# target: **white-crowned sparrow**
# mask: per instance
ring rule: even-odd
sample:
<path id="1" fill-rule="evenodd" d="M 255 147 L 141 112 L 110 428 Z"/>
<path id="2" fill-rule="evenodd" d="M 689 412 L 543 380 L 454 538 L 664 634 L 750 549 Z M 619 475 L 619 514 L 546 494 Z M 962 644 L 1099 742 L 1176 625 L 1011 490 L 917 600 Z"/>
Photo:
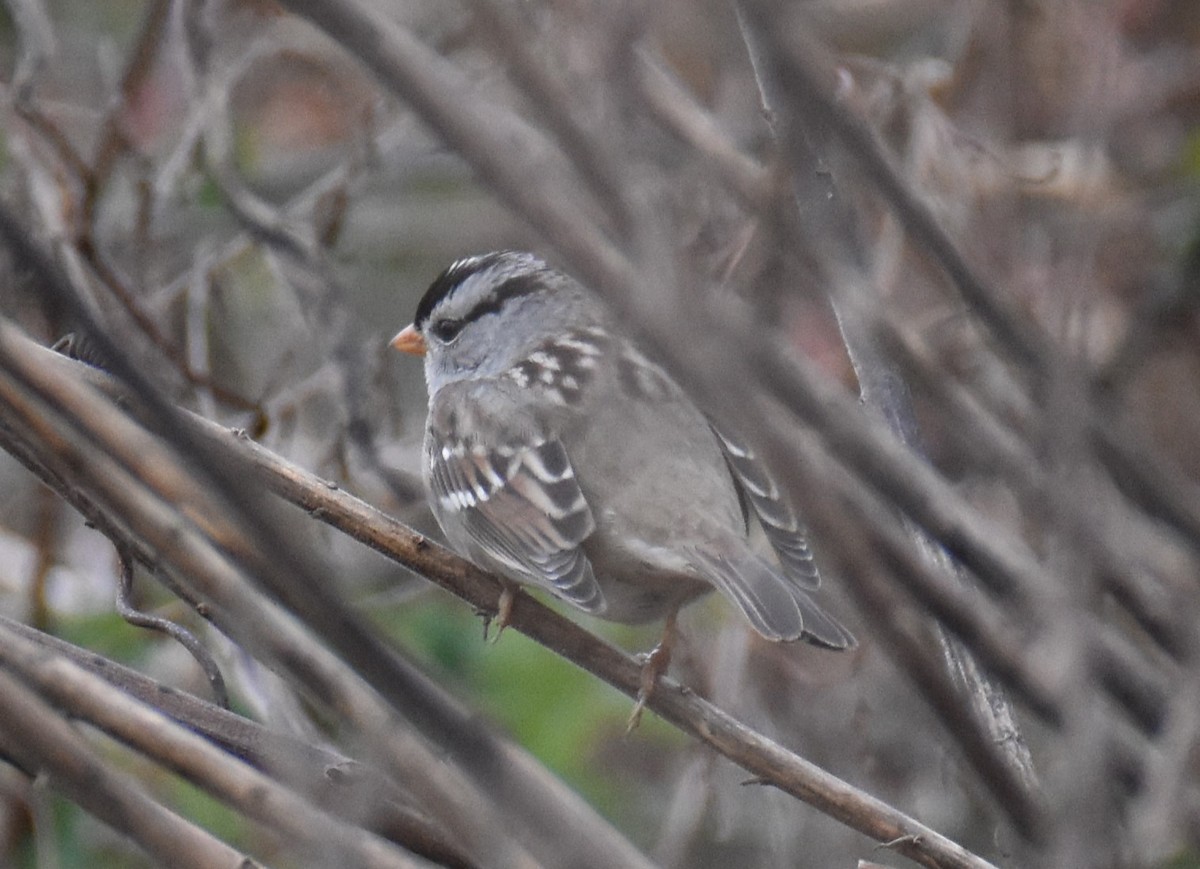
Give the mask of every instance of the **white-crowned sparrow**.
<path id="1" fill-rule="evenodd" d="M 770 640 L 803 640 L 836 650 L 854 646 L 852 634 L 819 608 L 809 595 L 820 583 L 802 526 L 751 451 L 715 430 L 672 378 L 619 334 L 615 320 L 587 289 L 529 254 L 505 251 L 458 260 L 435 279 L 419 303 L 413 323 L 391 340 L 395 348 L 424 357 L 429 399 L 423 474 L 433 512 L 453 547 L 476 564 L 515 581 L 542 588 L 590 613 L 615 621 L 637 624 L 666 616 L 670 632 L 677 608 L 716 587 L 735 604 L 760 634 Z M 750 515 L 756 518 L 779 559 L 778 567 L 753 552 L 746 537 Z"/>

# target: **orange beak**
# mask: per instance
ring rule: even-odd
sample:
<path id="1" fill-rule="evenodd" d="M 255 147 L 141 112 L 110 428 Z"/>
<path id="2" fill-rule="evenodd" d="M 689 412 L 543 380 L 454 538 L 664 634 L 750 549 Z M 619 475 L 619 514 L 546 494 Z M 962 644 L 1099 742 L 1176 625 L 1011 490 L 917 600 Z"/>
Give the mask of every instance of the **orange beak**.
<path id="1" fill-rule="evenodd" d="M 409 325 L 396 335 L 390 342 L 390 346 L 402 352 L 423 357 L 426 353 L 426 345 L 423 338 L 413 325 Z"/>

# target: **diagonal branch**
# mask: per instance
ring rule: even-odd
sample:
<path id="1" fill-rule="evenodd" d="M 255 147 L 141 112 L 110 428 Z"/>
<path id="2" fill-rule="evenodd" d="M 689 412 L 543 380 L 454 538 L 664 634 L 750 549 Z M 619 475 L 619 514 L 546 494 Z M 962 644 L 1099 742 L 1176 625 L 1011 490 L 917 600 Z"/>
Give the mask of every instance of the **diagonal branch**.
<path id="1" fill-rule="evenodd" d="M 381 869 L 416 869 L 416 863 L 380 838 L 325 814 L 284 786 L 119 690 L 60 655 L 51 653 L 13 632 L 0 631 L 0 664 L 46 700 L 77 719 L 85 720 L 200 786 L 247 817 L 273 827 L 291 841 L 323 853 L 327 860 Z"/>
<path id="2" fill-rule="evenodd" d="M 778 745 L 673 681 L 665 680 L 651 697 L 649 708 L 764 781 L 804 801 L 879 842 L 896 842 L 896 850 L 927 866 L 982 869 L 989 864 L 929 828 Z M 213 454 L 224 454 L 228 462 L 251 469 L 255 480 L 316 517 L 439 584 L 482 612 L 494 612 L 499 604 L 500 585 L 496 579 L 363 502 L 249 440 L 201 418 L 187 414 L 187 423 Z M 638 662 L 525 594 L 519 594 L 512 612 L 511 626 L 634 698 L 640 688 L 641 668 Z M 77 382 L 84 376 L 122 395 L 110 379 L 6 331 L 3 344 L 7 353 L 19 353 L 51 383 Z M 89 402 L 88 420 L 107 413 L 101 405 Z M 138 402 L 126 399 L 136 411 Z"/>
<path id="3" fill-rule="evenodd" d="M 833 121 L 804 111 L 804 106 L 827 95 L 809 93 L 819 85 L 807 79 L 789 78 L 785 95 L 779 64 L 758 20 L 739 4 L 739 19 L 764 103 L 776 123 L 773 131 L 789 160 L 799 225 L 810 238 L 809 249 L 819 252 L 831 284 L 830 298 L 866 406 L 886 422 L 899 441 L 919 456 L 925 453 L 912 399 L 902 376 L 882 354 L 863 311 L 878 307 L 878 289 L 871 293 L 861 229 L 833 170 L 832 152 L 838 144 L 832 134 Z M 998 748 L 1019 785 L 1007 788 L 1003 806 L 1025 806 L 1019 788 L 1035 794 L 1039 786 L 1031 755 L 1005 691 L 978 665 L 970 649 L 939 628 L 937 633 L 946 667 L 975 716 L 962 719 L 953 731 L 974 738 L 980 726 Z M 967 573 L 951 559 L 947 551 L 913 522 L 904 523 L 931 572 L 945 574 L 967 583 Z M 889 622 L 880 626 L 898 657 L 913 661 L 912 651 L 902 632 Z M 927 691 L 941 678 L 932 667 L 918 686 Z M 1002 769 L 983 776 L 989 783 L 1008 779 Z M 1026 830 L 1032 826 L 1027 811 L 1017 814 Z M 954 713 L 943 700 L 939 704 L 946 715 Z M 860 592 L 867 593 L 870 583 L 859 585 Z"/>
<path id="4" fill-rule="evenodd" d="M 61 715 L 6 668 L 0 668 L 0 691 L 5 699 L 5 713 L 0 718 L 0 751 L 32 775 L 46 775 L 52 785 L 89 812 L 130 837 L 163 865 L 201 869 L 227 869 L 232 866 L 253 866 L 258 865 L 202 829 L 182 819 L 153 800 L 142 788 L 125 776 L 111 771 Z"/>
<path id="5" fill-rule="evenodd" d="M 499 739 L 339 601 L 306 538 L 287 534 L 275 504 L 268 503 L 235 455 L 200 435 L 99 328 L 69 284 L 9 212 L 0 207 L 0 228 L 14 256 L 37 277 L 42 294 L 82 323 L 113 372 L 134 392 L 155 433 L 134 425 L 103 398 L 72 378 L 47 379 L 24 351 L 36 346 L 7 323 L 0 330 L 0 365 L 13 379 L 9 410 L 27 426 L 25 446 L 66 464 L 67 477 L 103 492 L 99 502 L 122 521 L 139 523 L 134 537 L 151 535 L 153 561 L 165 563 L 179 582 L 200 584 L 191 594 L 204 601 L 216 625 L 285 673 L 295 689 L 338 710 L 396 770 L 423 769 L 429 793 L 454 820 L 475 855 L 486 853 L 502 865 L 518 865 L 528 858 L 525 847 L 537 849 L 545 862 L 560 862 L 569 852 L 582 867 L 645 866 L 645 858 L 591 808 L 519 750 Z M 402 715 L 421 735 L 453 757 L 463 774 L 492 797 L 483 813 L 464 785 L 427 746 L 397 722 Z M 575 839 L 564 843 L 560 830 L 574 829 Z M 216 539 L 197 532 L 196 520 Z"/>
<path id="6" fill-rule="evenodd" d="M 48 656 L 59 656 L 112 685 L 115 689 L 151 707 L 312 800 L 323 809 L 453 869 L 468 869 L 472 865 L 451 842 L 448 834 L 412 808 L 414 797 L 365 763 L 271 729 L 185 692 L 179 691 L 109 659 L 12 620 L 0 616 L 0 647 L 31 652 L 34 645 Z M 81 711 L 68 701 L 61 707 L 77 718 Z M 14 646 L 9 634 L 29 643 L 29 648 Z"/>

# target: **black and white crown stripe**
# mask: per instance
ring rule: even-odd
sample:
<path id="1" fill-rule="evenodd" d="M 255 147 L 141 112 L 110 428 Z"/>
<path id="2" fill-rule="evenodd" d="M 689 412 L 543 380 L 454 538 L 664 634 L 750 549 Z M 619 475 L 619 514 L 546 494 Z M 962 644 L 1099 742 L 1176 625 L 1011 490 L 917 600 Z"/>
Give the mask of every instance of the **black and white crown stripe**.
<path id="1" fill-rule="evenodd" d="M 502 445 L 492 449 L 446 441 L 434 444 L 429 456 L 431 487 L 442 511 L 458 514 L 471 538 L 494 559 L 525 579 L 540 584 L 586 611 L 599 614 L 605 610 L 605 602 L 589 561 L 579 546 L 595 529 L 594 519 L 561 443 L 550 438 L 524 446 Z"/>
<path id="2" fill-rule="evenodd" d="M 804 588 L 817 589 L 820 585 L 820 576 L 807 540 L 807 533 L 794 511 L 752 449 L 732 436 L 719 430 L 710 423 L 723 451 L 735 483 L 762 527 L 768 541 L 778 556 L 787 576 Z"/>
<path id="3" fill-rule="evenodd" d="M 450 296 L 471 277 L 491 269 L 499 270 L 495 286 L 462 318 L 467 321 L 476 320 L 486 314 L 497 312 L 505 302 L 514 297 L 540 291 L 544 285 L 538 274 L 546 265 L 531 255 L 505 251 L 500 251 L 482 255 L 469 257 L 456 261 L 435 278 L 419 302 L 414 317 L 414 326 L 419 331 L 423 331 L 439 303 Z"/>

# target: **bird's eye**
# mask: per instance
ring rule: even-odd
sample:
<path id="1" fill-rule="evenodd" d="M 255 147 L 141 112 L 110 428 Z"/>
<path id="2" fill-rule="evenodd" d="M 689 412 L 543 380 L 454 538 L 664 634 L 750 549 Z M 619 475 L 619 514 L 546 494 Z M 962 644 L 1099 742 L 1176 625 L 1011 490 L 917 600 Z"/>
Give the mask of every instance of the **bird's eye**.
<path id="1" fill-rule="evenodd" d="M 464 321 L 457 319 L 448 318 L 437 320 L 430 328 L 430 333 L 442 343 L 448 343 L 454 340 L 463 328 Z"/>

